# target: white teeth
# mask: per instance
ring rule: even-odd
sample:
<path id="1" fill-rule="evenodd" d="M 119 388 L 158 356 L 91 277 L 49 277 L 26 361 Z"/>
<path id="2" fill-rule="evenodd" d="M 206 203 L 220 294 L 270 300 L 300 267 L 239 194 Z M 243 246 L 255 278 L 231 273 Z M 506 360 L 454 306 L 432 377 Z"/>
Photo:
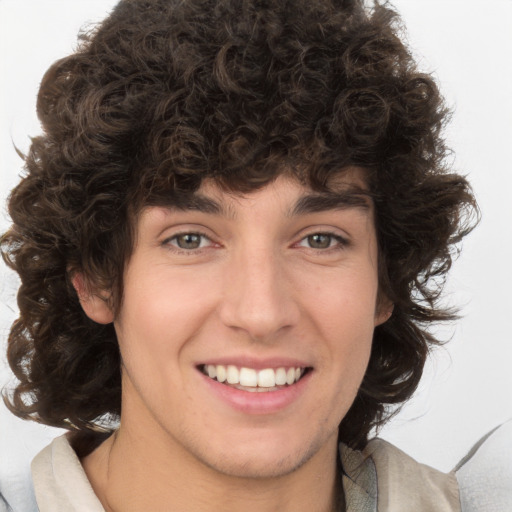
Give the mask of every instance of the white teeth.
<path id="1" fill-rule="evenodd" d="M 226 381 L 227 376 L 226 373 L 226 369 L 224 366 L 220 365 L 216 366 L 216 367 L 212 365 L 208 365 L 208 367 L 212 366 L 215 368 L 217 376 L 217 380 L 222 383 Z"/>
<path id="2" fill-rule="evenodd" d="M 226 371 L 227 377 L 227 382 L 230 384 L 238 384 L 239 382 L 239 372 L 238 368 L 230 364 L 227 368 L 227 373 Z"/>
<path id="3" fill-rule="evenodd" d="M 250 387 L 256 387 L 258 383 L 258 378 L 256 370 L 248 368 L 242 367 L 240 370 L 240 374 L 239 381 L 240 385 Z"/>
<path id="4" fill-rule="evenodd" d="M 221 383 L 226 382 L 249 391 L 268 391 L 280 389 L 277 386 L 291 385 L 298 381 L 303 376 L 305 369 L 300 367 L 289 367 L 291 368 L 280 367 L 276 369 L 270 368 L 263 369 L 258 371 L 254 369 L 245 367 L 239 368 L 233 365 L 204 365 L 203 372 L 211 378 L 216 380 Z"/>
<path id="5" fill-rule="evenodd" d="M 281 367 L 279 368 L 278 368 L 275 374 L 275 384 L 278 385 L 285 385 L 287 380 L 286 378 L 287 376 L 286 369 L 282 367 Z"/>
<path id="6" fill-rule="evenodd" d="M 272 369 L 265 369 L 258 372 L 258 386 L 267 388 L 274 387 L 276 383 L 276 372 Z"/>

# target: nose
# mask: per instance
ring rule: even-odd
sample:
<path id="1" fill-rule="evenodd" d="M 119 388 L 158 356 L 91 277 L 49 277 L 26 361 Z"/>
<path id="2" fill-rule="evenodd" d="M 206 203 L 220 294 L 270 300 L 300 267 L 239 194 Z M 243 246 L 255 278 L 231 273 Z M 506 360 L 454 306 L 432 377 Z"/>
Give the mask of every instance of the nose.
<path id="1" fill-rule="evenodd" d="M 247 250 L 233 258 L 225 274 L 223 299 L 220 308 L 220 316 L 223 323 L 231 328 L 243 331 L 252 340 L 257 341 L 270 342 L 281 332 L 294 326 L 299 318 L 299 307 L 294 295 L 294 290 L 290 279 L 288 279 L 284 263 L 281 259 L 270 251 L 253 251 Z"/>

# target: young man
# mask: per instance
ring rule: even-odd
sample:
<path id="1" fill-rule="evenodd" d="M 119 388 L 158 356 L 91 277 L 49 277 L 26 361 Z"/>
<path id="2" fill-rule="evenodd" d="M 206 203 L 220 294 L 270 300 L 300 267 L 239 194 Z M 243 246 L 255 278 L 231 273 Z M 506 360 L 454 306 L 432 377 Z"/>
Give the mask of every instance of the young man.
<path id="1" fill-rule="evenodd" d="M 418 384 L 429 347 L 436 342 L 427 329 L 430 322 L 450 318 L 437 304 L 440 282 L 450 266 L 452 248 L 469 229 L 468 215 L 476 206 L 465 178 L 447 171 L 441 130 L 447 114 L 433 80 L 420 72 L 395 32 L 396 16 L 380 5 L 369 11 L 358 1 L 279 2 L 124 0 L 75 53 L 51 66 L 41 85 L 37 109 L 46 133 L 34 141 L 26 161 L 27 175 L 12 194 L 9 206 L 14 227 L 1 240 L 4 255 L 23 280 L 19 295 L 20 317 L 10 332 L 8 359 L 20 383 L 9 401 L 15 414 L 70 429 L 33 461 L 34 483 L 39 510 L 138 511 L 280 510 L 339 511 L 460 510 L 456 479 L 418 464 L 382 440 L 368 441 L 372 429 L 386 422 L 390 407 L 409 398 Z"/>

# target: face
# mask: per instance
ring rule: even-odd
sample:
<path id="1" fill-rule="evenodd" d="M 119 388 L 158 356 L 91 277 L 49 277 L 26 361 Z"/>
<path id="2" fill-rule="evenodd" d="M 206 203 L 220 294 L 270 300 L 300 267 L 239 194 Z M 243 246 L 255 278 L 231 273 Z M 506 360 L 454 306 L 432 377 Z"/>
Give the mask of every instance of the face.
<path id="1" fill-rule="evenodd" d="M 322 198 L 290 177 L 282 176 L 263 189 L 243 196 L 224 193 L 211 183 L 202 184 L 195 201 L 183 208 L 149 207 L 142 212 L 137 226 L 138 238 L 124 277 L 124 300 L 114 322 L 122 356 L 123 395 L 121 429 L 143 424 L 146 437 L 156 432 L 179 452 L 223 474 L 246 476 L 273 476 L 289 473 L 314 458 L 336 450 L 338 425 L 352 404 L 368 364 L 374 325 L 384 321 L 377 307 L 377 250 L 371 201 L 362 198 L 357 204 L 347 204 L 346 199 Z M 343 190 L 349 185 L 364 185 L 359 172 L 346 174 L 336 186 Z"/>

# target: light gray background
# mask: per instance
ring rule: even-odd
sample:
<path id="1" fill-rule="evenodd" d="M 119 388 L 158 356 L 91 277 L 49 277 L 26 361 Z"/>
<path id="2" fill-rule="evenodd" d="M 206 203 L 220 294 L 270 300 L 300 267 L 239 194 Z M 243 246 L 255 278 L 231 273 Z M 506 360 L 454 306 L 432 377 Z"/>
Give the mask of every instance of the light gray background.
<path id="1" fill-rule="evenodd" d="M 512 169 L 510 153 L 512 137 L 512 0 L 395 0 L 394 4 L 405 20 L 410 44 L 425 70 L 434 73 L 455 113 L 447 136 L 455 152 L 454 167 L 469 176 L 483 212 L 483 222 L 464 244 L 463 254 L 455 264 L 446 290 L 448 303 L 462 306 L 463 319 L 438 331 L 451 342 L 432 355 L 416 395 L 380 434 L 419 460 L 443 470 L 449 470 L 481 435 L 512 416 L 512 341 L 509 326 L 512 313 L 512 228 Z M 40 130 L 35 113 L 35 100 L 39 82 L 44 72 L 53 61 L 71 52 L 75 44 L 77 31 L 86 23 L 101 20 L 114 4 L 115 0 L 0 0 L 0 203 L 0 232 L 10 224 L 4 206 L 8 192 L 17 182 L 23 166 L 12 145 L 26 151 L 29 145 L 29 135 L 37 135 Z M 0 404 L 0 476 L 24 465 L 58 431 L 15 418 Z M 15 297 L 16 279 L 0 262 L 0 348 L 3 355 L 9 326 L 16 315 Z M 0 355 L 0 385 L 12 382 L 4 358 Z"/>

